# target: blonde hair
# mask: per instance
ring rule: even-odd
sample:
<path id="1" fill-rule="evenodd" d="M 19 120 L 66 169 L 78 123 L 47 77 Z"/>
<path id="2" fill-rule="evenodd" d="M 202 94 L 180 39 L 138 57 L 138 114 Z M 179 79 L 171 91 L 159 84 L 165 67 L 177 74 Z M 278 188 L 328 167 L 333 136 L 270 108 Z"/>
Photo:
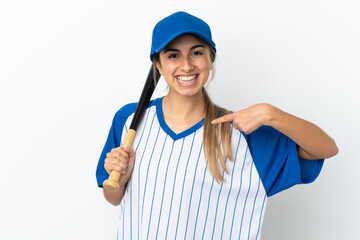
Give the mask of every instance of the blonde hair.
<path id="1" fill-rule="evenodd" d="M 205 113 L 204 126 L 203 143 L 205 158 L 207 161 L 208 166 L 213 176 L 218 183 L 224 182 L 223 173 L 222 175 L 221 168 L 229 175 L 229 171 L 226 166 L 226 159 L 233 161 L 231 146 L 231 122 L 226 122 L 214 125 L 210 122 L 219 117 L 231 112 L 214 104 L 203 86 L 202 93 L 205 104 Z M 215 73 L 214 68 L 214 64 L 216 54 L 214 49 L 202 39 L 197 37 L 197 39 L 204 45 L 211 73 L 210 83 L 213 79 Z M 155 73 L 156 71 L 156 63 L 160 63 L 159 53 L 153 55 L 153 67 Z"/>

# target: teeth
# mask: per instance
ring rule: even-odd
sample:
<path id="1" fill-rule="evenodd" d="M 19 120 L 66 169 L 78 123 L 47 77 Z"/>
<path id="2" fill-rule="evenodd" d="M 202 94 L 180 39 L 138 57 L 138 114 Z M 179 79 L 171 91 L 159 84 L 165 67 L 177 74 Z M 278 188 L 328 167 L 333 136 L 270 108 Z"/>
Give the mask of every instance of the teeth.
<path id="1" fill-rule="evenodd" d="M 178 76 L 177 79 L 181 81 L 190 81 L 195 79 L 196 77 L 196 75 L 193 75 L 189 76 Z"/>

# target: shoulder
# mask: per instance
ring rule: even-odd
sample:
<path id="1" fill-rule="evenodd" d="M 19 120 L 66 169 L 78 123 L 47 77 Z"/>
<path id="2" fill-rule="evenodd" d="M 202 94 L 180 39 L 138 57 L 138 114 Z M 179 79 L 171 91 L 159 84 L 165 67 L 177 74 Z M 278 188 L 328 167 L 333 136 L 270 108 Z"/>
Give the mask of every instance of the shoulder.
<path id="1" fill-rule="evenodd" d="M 128 118 L 128 117 L 134 113 L 135 113 L 138 103 L 139 102 L 134 102 L 125 105 L 118 110 L 115 114 L 114 118 L 115 122 L 117 120 L 124 120 Z M 148 108 L 155 105 L 157 103 L 162 99 L 160 98 L 156 98 L 158 99 L 151 100 L 148 105 Z"/>
<path id="2" fill-rule="evenodd" d="M 123 106 L 115 113 L 115 118 L 122 118 L 126 116 L 128 116 L 135 112 L 137 105 L 137 104 L 135 101 L 134 103 L 130 103 Z"/>

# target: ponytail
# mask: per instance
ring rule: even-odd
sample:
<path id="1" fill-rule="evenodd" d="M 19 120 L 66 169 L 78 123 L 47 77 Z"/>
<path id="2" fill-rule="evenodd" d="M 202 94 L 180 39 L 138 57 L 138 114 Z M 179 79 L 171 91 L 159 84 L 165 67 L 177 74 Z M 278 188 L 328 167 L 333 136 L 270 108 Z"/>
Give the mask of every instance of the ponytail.
<path id="1" fill-rule="evenodd" d="M 227 122 L 215 125 L 211 124 L 212 120 L 220 116 L 230 113 L 229 111 L 214 104 L 210 98 L 204 87 L 202 92 L 205 103 L 205 119 L 204 126 L 203 143 L 204 151 L 210 171 L 215 179 L 219 183 L 225 181 L 220 170 L 220 166 L 228 175 L 229 171 L 226 166 L 226 158 L 232 161 L 234 160 L 231 151 L 231 123 Z"/>

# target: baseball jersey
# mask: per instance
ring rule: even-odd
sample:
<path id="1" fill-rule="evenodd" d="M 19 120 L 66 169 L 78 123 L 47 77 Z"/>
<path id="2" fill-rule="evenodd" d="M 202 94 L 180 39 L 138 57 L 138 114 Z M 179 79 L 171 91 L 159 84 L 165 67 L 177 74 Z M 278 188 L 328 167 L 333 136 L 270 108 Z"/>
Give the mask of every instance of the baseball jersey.
<path id="1" fill-rule="evenodd" d="M 232 149 L 234 161 L 226 160 L 226 165 L 229 170 L 229 174 L 223 173 L 224 183 L 217 183 L 214 179 L 205 160 L 203 148 L 203 120 L 183 132 L 176 134 L 165 123 L 162 108 L 162 97 L 151 101 L 137 130 L 133 145 L 136 155 L 135 163 L 131 177 L 120 205 L 120 219 L 118 231 L 118 239 L 260 239 L 262 222 L 266 206 L 267 198 L 296 184 L 313 182 L 320 172 L 323 164 L 323 160 L 304 160 L 298 158 L 296 144 L 289 138 L 271 127 L 263 126 L 248 135 L 232 127 L 231 131 Z M 135 111 L 137 103 L 126 105 L 116 113 L 105 145 L 98 164 L 96 174 L 99 188 L 109 175 L 104 168 L 104 160 L 111 149 L 122 145 Z"/>

